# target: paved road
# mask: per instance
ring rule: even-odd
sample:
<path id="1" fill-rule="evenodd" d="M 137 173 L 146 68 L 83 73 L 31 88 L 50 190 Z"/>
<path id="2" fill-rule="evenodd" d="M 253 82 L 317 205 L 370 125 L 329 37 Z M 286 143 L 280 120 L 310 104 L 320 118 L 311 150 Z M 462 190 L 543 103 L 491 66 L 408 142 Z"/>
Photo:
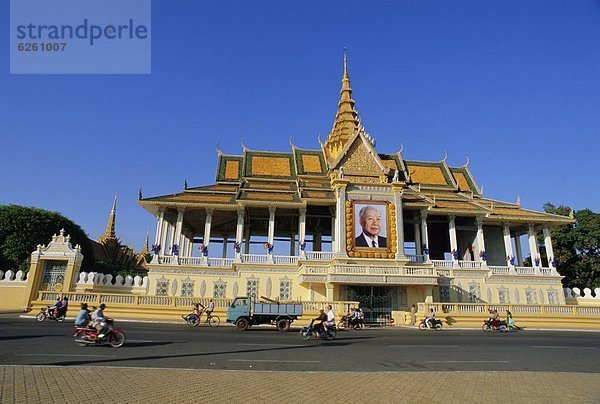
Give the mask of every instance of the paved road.
<path id="1" fill-rule="evenodd" d="M 358 331 L 339 332 L 336 340 L 332 342 L 318 340 L 302 341 L 298 332 L 281 333 L 269 328 L 260 327 L 241 332 L 231 327 L 222 326 L 217 328 L 202 327 L 190 328 L 183 324 L 152 324 L 123 322 L 118 324 L 128 336 L 126 345 L 118 349 L 107 347 L 80 347 L 73 342 L 71 322 L 61 324 L 51 321 L 38 323 L 33 319 L 19 318 L 15 315 L 0 315 L 0 365 L 108 366 L 229 370 L 342 371 L 374 372 L 379 371 L 519 371 L 572 372 L 600 373 L 600 334 L 591 332 L 525 331 L 509 333 L 487 333 L 475 330 L 420 331 L 413 329 L 366 329 Z"/>

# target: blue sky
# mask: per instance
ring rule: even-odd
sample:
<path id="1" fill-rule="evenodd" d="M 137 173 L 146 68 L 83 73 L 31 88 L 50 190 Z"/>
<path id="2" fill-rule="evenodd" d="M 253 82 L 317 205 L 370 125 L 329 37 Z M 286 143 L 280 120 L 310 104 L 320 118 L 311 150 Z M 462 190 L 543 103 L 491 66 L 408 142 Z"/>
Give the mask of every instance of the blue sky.
<path id="1" fill-rule="evenodd" d="M 357 108 L 368 132 L 376 139 L 378 152 L 396 152 L 402 143 L 406 159 L 441 160 L 447 149 L 449 165 L 463 165 L 468 154 L 472 172 L 489 197 L 513 202 L 519 194 L 524 207 L 540 210 L 546 201 L 600 211 L 598 168 L 600 113 L 600 1 L 342 1 L 323 2 L 154 0 L 152 7 L 152 75 L 9 75 L 8 1 L 0 1 L 0 49 L 4 49 L 0 62 L 0 204 L 14 203 L 59 211 L 82 226 L 92 239 L 103 233 L 114 193 L 118 195 L 117 234 L 125 242 L 140 248 L 148 227 L 152 235 L 156 221 L 136 203 L 138 187 L 148 196 L 180 192 L 186 177 L 190 187 L 213 183 L 217 158 L 215 144 L 228 153 L 241 153 L 240 139 L 251 149 L 289 151 L 289 136 L 298 147 L 318 148 L 317 135 L 327 136 L 334 117 L 339 95 L 343 47 L 348 48 L 350 74 Z"/>

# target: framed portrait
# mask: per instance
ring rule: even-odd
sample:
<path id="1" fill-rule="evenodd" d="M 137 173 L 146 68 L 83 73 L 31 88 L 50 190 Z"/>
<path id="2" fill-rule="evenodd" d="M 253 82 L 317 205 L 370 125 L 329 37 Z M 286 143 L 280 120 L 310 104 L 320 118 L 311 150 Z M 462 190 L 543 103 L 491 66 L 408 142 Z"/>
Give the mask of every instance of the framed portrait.
<path id="1" fill-rule="evenodd" d="M 352 227 L 353 232 L 352 243 L 353 250 L 358 251 L 362 250 L 365 251 L 389 252 L 391 239 L 390 234 L 389 207 L 389 203 L 384 201 L 352 201 L 352 216 L 353 220 Z"/>

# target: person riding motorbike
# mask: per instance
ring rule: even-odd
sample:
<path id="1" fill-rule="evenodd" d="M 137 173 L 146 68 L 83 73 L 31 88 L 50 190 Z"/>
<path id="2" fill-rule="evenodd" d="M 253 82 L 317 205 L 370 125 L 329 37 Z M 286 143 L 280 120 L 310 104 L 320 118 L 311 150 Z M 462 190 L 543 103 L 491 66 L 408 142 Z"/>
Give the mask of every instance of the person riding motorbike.
<path id="1" fill-rule="evenodd" d="M 92 317 L 93 324 L 97 331 L 97 339 L 105 338 L 104 337 L 108 331 L 108 324 L 107 319 L 104 314 L 104 310 L 107 306 L 102 302 L 97 309 L 93 312 Z"/>
<path id="2" fill-rule="evenodd" d="M 359 312 L 354 308 L 352 308 L 351 311 L 349 318 L 348 317 L 350 327 L 354 327 L 358 326 L 359 322 Z"/>
<path id="3" fill-rule="evenodd" d="M 492 315 L 490 319 L 491 321 L 493 326 L 496 327 L 498 326 L 500 320 L 498 311 L 495 308 L 492 312 Z"/>
<path id="4" fill-rule="evenodd" d="M 56 317 L 65 316 L 66 316 L 68 308 L 68 297 L 64 297 L 61 302 L 60 305 L 61 306 L 57 308 L 56 313 Z"/>
<path id="5" fill-rule="evenodd" d="M 318 317 L 311 320 L 311 324 L 315 325 L 314 326 L 314 330 L 316 333 L 320 333 L 320 331 L 324 328 L 323 324 L 327 321 L 327 316 L 324 311 L 324 309 L 320 309 L 319 311 L 320 313 Z"/>
<path id="6" fill-rule="evenodd" d="M 87 326 L 90 320 L 90 312 L 89 312 L 87 303 L 81 303 L 81 309 L 78 314 L 75 321 L 74 325 L 77 327 L 83 327 Z"/>
<path id="7" fill-rule="evenodd" d="M 435 325 L 436 321 L 435 316 L 435 312 L 433 308 L 431 308 L 428 316 L 425 320 L 425 325 L 426 323 L 427 328 L 431 328 Z"/>
<path id="8" fill-rule="evenodd" d="M 55 301 L 54 305 L 49 305 L 48 308 L 48 315 L 52 317 L 58 317 L 58 312 L 60 309 L 63 303 L 59 296 L 56 302 Z"/>
<path id="9" fill-rule="evenodd" d="M 332 307 L 329 303 L 327 306 L 328 311 L 327 314 L 327 321 L 323 323 L 324 330 L 327 331 L 329 326 L 330 327 L 334 327 L 335 325 L 335 314 L 332 309 Z"/>

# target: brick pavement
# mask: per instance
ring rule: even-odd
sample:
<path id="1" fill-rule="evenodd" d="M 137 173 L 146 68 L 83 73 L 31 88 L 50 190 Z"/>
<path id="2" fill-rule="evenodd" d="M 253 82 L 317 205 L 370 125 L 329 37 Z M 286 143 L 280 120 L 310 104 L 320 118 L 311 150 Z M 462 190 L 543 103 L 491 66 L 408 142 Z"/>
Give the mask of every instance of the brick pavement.
<path id="1" fill-rule="evenodd" d="M 227 404 L 257 402 L 264 403 L 361 402 L 370 401 L 374 403 L 496 403 L 596 403 L 600 402 L 600 374 L 533 372 L 285 372 L 157 369 L 137 368 L 59 367 L 49 366 L 0 366 L 0 403 L 78 403 L 90 401 L 140 403 L 180 403 L 205 402 Z"/>

